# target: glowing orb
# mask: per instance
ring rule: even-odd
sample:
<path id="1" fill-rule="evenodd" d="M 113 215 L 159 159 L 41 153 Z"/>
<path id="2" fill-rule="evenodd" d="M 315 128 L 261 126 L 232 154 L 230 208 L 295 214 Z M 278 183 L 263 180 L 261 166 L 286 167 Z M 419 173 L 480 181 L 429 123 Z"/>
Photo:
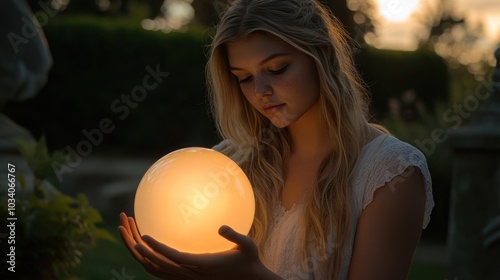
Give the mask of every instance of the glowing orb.
<path id="1" fill-rule="evenodd" d="M 221 153 L 214 150 L 203 148 L 185 148 L 167 154 L 151 166 L 143 177 L 136 192 L 134 209 L 136 221 L 141 235 L 149 235 L 161 242 L 180 251 L 194 253 L 204 253 L 217 252 L 231 249 L 235 244 L 220 236 L 217 230 L 223 225 L 228 225 L 241 234 L 248 234 L 253 221 L 255 209 L 254 195 L 250 182 L 239 166 L 229 158 Z"/>

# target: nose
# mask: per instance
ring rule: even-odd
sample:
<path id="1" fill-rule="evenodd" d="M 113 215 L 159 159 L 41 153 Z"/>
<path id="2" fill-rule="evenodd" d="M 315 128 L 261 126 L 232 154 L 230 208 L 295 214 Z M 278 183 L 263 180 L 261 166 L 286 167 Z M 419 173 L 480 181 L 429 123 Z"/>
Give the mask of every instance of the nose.
<path id="1" fill-rule="evenodd" d="M 259 97 L 267 96 L 272 94 L 272 88 L 269 80 L 268 77 L 267 77 L 263 75 L 259 75 L 261 76 L 256 76 L 254 79 L 254 94 Z"/>

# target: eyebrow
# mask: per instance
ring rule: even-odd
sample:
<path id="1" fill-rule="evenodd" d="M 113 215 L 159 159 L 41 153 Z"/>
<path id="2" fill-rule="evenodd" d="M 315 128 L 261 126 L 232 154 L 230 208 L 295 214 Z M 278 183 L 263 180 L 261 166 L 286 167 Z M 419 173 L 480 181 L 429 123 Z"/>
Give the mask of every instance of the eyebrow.
<path id="1" fill-rule="evenodd" d="M 264 64 L 273 59 L 277 57 L 286 56 L 290 56 L 290 54 L 288 53 L 275 53 L 262 60 L 262 61 L 258 63 L 259 66 Z M 230 66 L 230 69 L 231 71 L 236 70 L 243 70 L 243 69 L 236 67 Z"/>

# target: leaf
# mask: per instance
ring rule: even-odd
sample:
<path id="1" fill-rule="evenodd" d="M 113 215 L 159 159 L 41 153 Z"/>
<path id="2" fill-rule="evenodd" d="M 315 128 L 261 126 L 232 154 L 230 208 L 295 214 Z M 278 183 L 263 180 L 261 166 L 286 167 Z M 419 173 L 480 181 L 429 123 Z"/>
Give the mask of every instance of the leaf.
<path id="1" fill-rule="evenodd" d="M 35 161 L 34 156 L 35 152 L 34 152 L 36 144 L 29 142 L 24 139 L 18 138 L 13 139 L 13 140 L 22 156 L 27 162 L 31 169 L 33 168 L 31 164 Z"/>
<path id="2" fill-rule="evenodd" d="M 21 200 L 23 206 L 18 208 L 19 214 L 24 218 L 19 220 L 19 229 L 24 231 L 18 237 L 21 244 L 26 244 L 31 250 L 24 250 L 23 254 L 19 255 L 19 261 L 34 264 L 32 271 L 26 272 L 32 275 L 46 275 L 41 278 L 52 278 L 56 275 L 63 279 L 67 279 L 72 268 L 80 264 L 81 250 L 95 246 L 97 239 L 104 239 L 116 243 L 116 238 L 108 231 L 97 226 L 97 224 L 103 221 L 101 214 L 89 204 L 87 197 L 83 194 L 79 194 L 75 197 L 67 195 L 52 187 L 51 182 L 55 185 L 59 184 L 56 172 L 52 167 L 54 162 L 65 162 L 66 157 L 64 153 L 57 151 L 50 155 L 46 144 L 45 137 L 41 137 L 38 143 L 33 143 L 18 139 L 14 140 L 20 152 L 27 162 L 35 177 L 34 186 L 27 186 L 24 177 L 18 177 L 23 190 L 34 190 Z"/>
<path id="3" fill-rule="evenodd" d="M 94 231 L 94 235 L 99 238 L 102 239 L 110 241 L 116 244 L 118 244 L 118 242 L 116 238 L 108 231 L 103 229 L 97 228 Z"/>
<path id="4" fill-rule="evenodd" d="M 46 143 L 45 136 L 42 136 L 38 142 L 29 142 L 24 139 L 14 139 L 19 151 L 24 158 L 28 164 L 36 179 L 43 180 L 47 180 L 55 186 L 59 188 L 60 184 L 54 169 L 51 165 L 55 162 L 66 162 L 66 155 L 60 151 L 56 151 L 50 156 Z"/>
<path id="5" fill-rule="evenodd" d="M 17 176 L 19 177 L 17 178 L 19 185 L 20 185 L 22 190 L 24 190 L 25 189 L 27 185 L 26 186 L 26 181 L 25 174 L 21 173 L 20 172 Z"/>

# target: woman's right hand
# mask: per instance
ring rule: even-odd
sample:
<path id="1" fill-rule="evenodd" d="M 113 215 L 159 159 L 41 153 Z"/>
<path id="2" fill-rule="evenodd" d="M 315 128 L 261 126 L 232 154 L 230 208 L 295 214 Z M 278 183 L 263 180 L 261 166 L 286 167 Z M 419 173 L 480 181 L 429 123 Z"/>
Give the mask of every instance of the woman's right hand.
<path id="1" fill-rule="evenodd" d="M 147 243 L 143 240 L 138 231 L 135 221 L 132 217 L 127 217 L 125 213 L 120 213 L 120 225 L 118 228 L 122 239 L 127 248 L 132 255 L 145 269 L 149 273 L 163 279 L 195 279 L 200 278 L 198 274 L 178 264 L 163 256 L 159 256 L 162 258 L 162 267 L 156 264 L 145 257 L 136 249 L 138 244 L 147 248 L 153 251 Z"/>
<path id="2" fill-rule="evenodd" d="M 283 279 L 269 270 L 262 264 L 259 258 L 258 249 L 252 239 L 235 231 L 231 228 L 227 226 L 222 226 L 219 230 L 219 235 L 236 244 L 234 248 L 223 252 L 200 254 L 195 254 L 178 251 L 168 246 L 157 241 L 149 236 L 140 236 L 133 218 L 128 217 L 123 212 L 121 215 L 121 226 L 118 227 L 123 240 L 129 250 L 137 261 L 151 274 L 166 279 L 205 280 L 237 279 L 242 280 L 267 279 L 272 280 Z"/>

